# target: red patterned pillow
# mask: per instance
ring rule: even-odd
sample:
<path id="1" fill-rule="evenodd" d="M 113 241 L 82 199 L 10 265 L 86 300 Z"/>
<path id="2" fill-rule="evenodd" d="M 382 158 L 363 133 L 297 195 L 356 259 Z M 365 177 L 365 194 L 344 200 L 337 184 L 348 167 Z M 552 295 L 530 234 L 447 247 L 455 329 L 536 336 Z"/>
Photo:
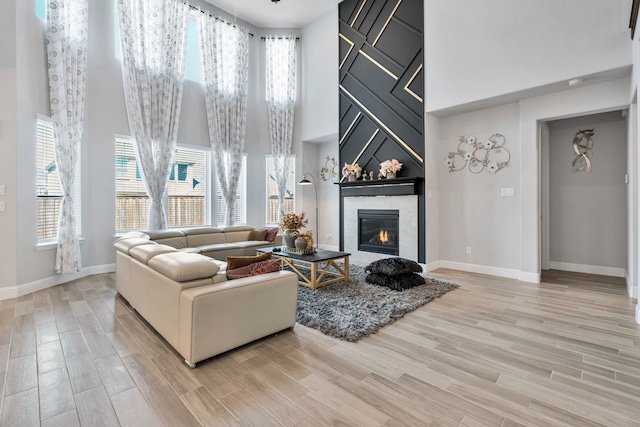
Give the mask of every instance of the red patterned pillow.
<path id="1" fill-rule="evenodd" d="M 279 271 L 281 267 L 281 261 L 277 259 L 272 259 L 270 260 L 262 261 L 251 264 L 241 267 L 235 269 L 229 270 L 226 273 L 227 278 L 230 280 L 253 276 Z"/>
<path id="2" fill-rule="evenodd" d="M 266 227 L 261 230 L 266 230 L 266 235 L 264 240 L 271 242 L 273 242 L 274 241 L 279 230 L 279 228 L 268 228 Z"/>

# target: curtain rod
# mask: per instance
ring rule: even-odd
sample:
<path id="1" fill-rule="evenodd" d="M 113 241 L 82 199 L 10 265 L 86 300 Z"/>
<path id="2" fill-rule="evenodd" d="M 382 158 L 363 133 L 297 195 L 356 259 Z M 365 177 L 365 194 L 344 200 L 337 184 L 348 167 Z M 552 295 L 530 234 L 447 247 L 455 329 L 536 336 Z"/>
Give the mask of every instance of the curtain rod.
<path id="1" fill-rule="evenodd" d="M 236 24 L 229 22 L 223 19 L 213 15 L 204 10 L 202 10 L 199 8 L 195 6 L 191 5 L 189 5 L 190 9 L 193 10 L 199 11 L 202 13 L 208 14 L 211 17 L 217 20 L 223 21 L 224 22 L 228 24 L 226 25 L 231 25 L 235 27 L 236 27 Z M 248 34 L 252 37 L 255 35 L 249 32 Z"/>
<path id="2" fill-rule="evenodd" d="M 263 36 L 262 38 L 261 36 L 261 40 L 265 41 L 266 39 L 267 38 Z M 278 39 L 282 39 L 286 37 L 279 36 L 281 37 L 277 37 Z M 296 37 L 295 40 L 298 41 L 301 39 L 298 37 Z"/>

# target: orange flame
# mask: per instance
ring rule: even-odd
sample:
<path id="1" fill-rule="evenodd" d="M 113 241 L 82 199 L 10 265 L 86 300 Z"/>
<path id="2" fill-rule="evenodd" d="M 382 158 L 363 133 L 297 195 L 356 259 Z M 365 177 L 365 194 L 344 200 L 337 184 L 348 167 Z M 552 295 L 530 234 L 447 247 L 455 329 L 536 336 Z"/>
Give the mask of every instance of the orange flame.
<path id="1" fill-rule="evenodd" d="M 381 230 L 379 234 L 379 238 L 382 243 L 384 243 L 388 242 L 388 234 L 386 230 Z"/>

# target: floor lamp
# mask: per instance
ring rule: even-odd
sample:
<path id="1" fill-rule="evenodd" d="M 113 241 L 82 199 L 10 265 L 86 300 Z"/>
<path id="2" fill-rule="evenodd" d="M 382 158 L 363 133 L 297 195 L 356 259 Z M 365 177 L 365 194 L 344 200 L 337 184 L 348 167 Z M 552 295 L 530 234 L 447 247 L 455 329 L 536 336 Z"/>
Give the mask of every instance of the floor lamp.
<path id="1" fill-rule="evenodd" d="M 316 216 L 315 220 L 316 224 L 316 250 L 318 247 L 319 238 L 318 229 L 319 224 L 318 221 L 318 198 L 317 189 L 314 177 L 311 173 L 304 173 L 302 180 L 297 184 L 302 185 L 313 185 L 314 189 L 315 197 L 315 210 Z M 311 181 L 307 178 L 310 177 Z"/>

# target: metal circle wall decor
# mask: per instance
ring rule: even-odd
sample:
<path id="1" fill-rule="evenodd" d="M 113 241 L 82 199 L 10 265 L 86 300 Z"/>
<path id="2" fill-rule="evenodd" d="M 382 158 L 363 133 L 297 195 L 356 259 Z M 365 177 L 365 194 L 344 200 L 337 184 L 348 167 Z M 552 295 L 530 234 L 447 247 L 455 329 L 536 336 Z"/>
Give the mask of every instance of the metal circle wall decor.
<path id="1" fill-rule="evenodd" d="M 450 152 L 443 165 L 451 172 L 456 172 L 462 170 L 467 167 L 471 173 L 478 174 L 485 170 L 493 174 L 508 165 L 511 157 L 510 151 L 504 147 L 507 139 L 501 134 L 495 133 L 486 140 L 481 141 L 474 136 L 460 136 L 457 151 Z"/>
<path id="2" fill-rule="evenodd" d="M 591 160 L 592 154 L 594 129 L 588 130 L 579 130 L 576 134 L 573 140 L 572 146 L 576 156 L 572 162 L 573 172 L 585 171 L 586 173 L 590 173 L 591 169 Z"/>
<path id="3" fill-rule="evenodd" d="M 327 156 L 326 159 L 325 166 L 321 168 L 319 175 L 323 181 L 328 181 L 337 182 L 338 175 L 337 168 L 338 164 L 334 157 Z"/>

